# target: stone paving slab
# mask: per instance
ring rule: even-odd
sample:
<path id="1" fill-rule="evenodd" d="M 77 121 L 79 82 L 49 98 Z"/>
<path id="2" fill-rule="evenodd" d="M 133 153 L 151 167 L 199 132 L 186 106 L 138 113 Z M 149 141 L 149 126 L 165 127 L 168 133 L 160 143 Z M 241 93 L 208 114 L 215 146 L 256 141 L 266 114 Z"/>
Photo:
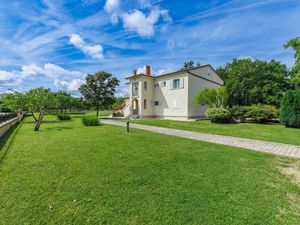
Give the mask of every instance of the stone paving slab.
<path id="1" fill-rule="evenodd" d="M 181 130 L 154 126 L 138 124 L 130 123 L 130 128 L 140 129 L 152 132 L 181 137 L 190 139 L 197 140 L 205 141 L 213 143 L 226 145 L 235 147 L 239 147 L 252 150 L 269 153 L 277 155 L 292 157 L 296 158 L 300 158 L 300 146 L 294 145 L 277 143 L 273 142 L 257 140 L 235 137 L 196 132 Z M 105 124 L 109 124 L 113 125 L 126 127 L 126 123 L 112 120 L 101 120 L 101 123 Z"/>

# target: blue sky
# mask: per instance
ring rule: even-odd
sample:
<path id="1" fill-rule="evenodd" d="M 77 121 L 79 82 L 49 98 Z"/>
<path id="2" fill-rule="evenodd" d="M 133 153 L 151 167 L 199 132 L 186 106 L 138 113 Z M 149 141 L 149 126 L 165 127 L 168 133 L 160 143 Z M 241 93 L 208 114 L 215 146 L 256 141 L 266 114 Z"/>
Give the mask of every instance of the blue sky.
<path id="1" fill-rule="evenodd" d="M 122 81 L 117 94 L 126 93 L 125 77 L 131 74 L 134 68 L 142 70 L 144 65 L 148 64 L 152 66 L 152 73 L 156 75 L 166 72 L 177 70 L 187 60 L 199 61 L 203 64 L 209 63 L 216 67 L 225 64 L 233 58 L 243 58 L 248 57 L 266 60 L 275 59 L 281 61 L 289 66 L 293 65 L 293 52 L 283 48 L 283 44 L 290 39 L 300 35 L 300 0 L 230 0 L 226 1 L 212 0 L 93 0 L 0 0 L 0 93 L 12 89 L 21 91 L 40 86 L 48 87 L 54 90 L 62 89 L 76 95 L 76 91 L 87 73 L 92 73 L 102 70 L 110 72 Z"/>

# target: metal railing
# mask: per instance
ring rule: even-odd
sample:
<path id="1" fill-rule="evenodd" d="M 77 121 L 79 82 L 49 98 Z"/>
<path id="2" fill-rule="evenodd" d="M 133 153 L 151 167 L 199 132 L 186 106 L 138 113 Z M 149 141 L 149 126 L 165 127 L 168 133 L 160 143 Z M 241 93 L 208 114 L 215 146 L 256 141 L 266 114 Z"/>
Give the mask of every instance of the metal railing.
<path id="1" fill-rule="evenodd" d="M 0 113 L 0 124 L 4 123 L 12 119 L 17 117 L 19 115 L 16 113 Z"/>

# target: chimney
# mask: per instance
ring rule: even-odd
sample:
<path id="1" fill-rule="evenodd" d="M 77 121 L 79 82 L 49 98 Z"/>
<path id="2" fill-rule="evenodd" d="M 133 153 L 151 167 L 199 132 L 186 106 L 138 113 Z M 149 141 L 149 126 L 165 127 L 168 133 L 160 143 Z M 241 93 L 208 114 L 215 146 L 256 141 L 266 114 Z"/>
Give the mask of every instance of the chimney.
<path id="1" fill-rule="evenodd" d="M 149 76 L 150 76 L 151 72 L 151 67 L 148 65 L 144 66 L 146 67 L 146 75 Z"/>
<path id="2" fill-rule="evenodd" d="M 133 71 L 133 76 L 136 76 L 137 74 L 137 70 L 135 68 Z"/>

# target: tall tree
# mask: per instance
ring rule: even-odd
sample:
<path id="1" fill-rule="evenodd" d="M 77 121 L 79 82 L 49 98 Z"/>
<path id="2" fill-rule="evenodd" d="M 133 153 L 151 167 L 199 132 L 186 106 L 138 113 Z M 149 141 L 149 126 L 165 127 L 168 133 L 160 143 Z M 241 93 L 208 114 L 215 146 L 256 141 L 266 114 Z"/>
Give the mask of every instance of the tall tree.
<path id="1" fill-rule="evenodd" d="M 54 106 L 55 102 L 54 96 L 50 89 L 46 89 L 41 87 L 29 90 L 25 95 L 26 101 L 26 105 L 29 110 L 32 114 L 36 121 L 35 129 L 33 130 L 38 131 L 43 120 L 43 118 L 45 114 L 48 109 Z M 34 112 L 38 112 L 38 118 L 34 117 Z"/>
<path id="2" fill-rule="evenodd" d="M 274 105 L 279 107 L 281 97 L 282 99 L 283 94 L 289 87 L 289 72 L 286 65 L 272 59 L 270 62 L 258 60 L 244 59 L 232 59 L 234 60 L 218 70 L 222 72 L 222 76 L 225 80 L 225 84 L 229 95 L 229 105 L 240 105 L 263 104 Z"/>
<path id="3" fill-rule="evenodd" d="M 295 52 L 294 54 L 295 62 L 295 63 L 291 70 L 291 81 L 298 87 L 300 87 L 300 37 L 296 37 L 287 42 L 284 46 L 286 48 L 292 47 Z"/>
<path id="4" fill-rule="evenodd" d="M 195 65 L 194 61 L 191 60 L 189 61 L 184 62 L 184 64 L 182 68 L 179 70 L 186 70 L 201 66 L 201 63 L 199 62 L 198 61 L 195 67 L 194 63 Z"/>
<path id="5" fill-rule="evenodd" d="M 114 94 L 116 88 L 119 84 L 119 80 L 116 78 L 112 76 L 113 75 L 104 71 L 102 71 L 94 74 L 93 75 L 89 74 L 86 77 L 86 83 L 81 85 L 79 89 L 83 96 L 85 101 L 86 101 L 92 105 L 96 109 L 97 113 L 96 114 L 98 118 L 100 108 L 103 107 L 102 108 L 112 103 L 113 102 Z"/>

